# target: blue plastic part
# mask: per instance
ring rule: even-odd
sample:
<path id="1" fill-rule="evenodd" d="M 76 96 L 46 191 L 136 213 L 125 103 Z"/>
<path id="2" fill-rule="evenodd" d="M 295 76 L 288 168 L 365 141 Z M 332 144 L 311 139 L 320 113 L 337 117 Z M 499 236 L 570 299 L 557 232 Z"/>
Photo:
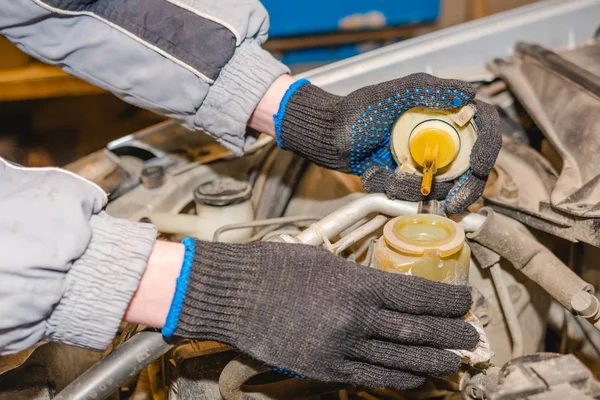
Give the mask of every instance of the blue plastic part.
<path id="1" fill-rule="evenodd" d="M 429 22 L 436 20 L 440 11 L 440 0 L 371 0 L 367 2 L 360 0 L 330 0 L 325 2 L 316 0 L 288 1 L 284 2 L 277 0 L 261 0 L 263 4 L 269 13 L 270 17 L 270 24 L 269 37 L 280 37 L 296 35 L 315 34 L 337 31 L 343 28 L 346 18 L 351 17 L 356 20 L 368 14 L 371 20 L 373 15 L 378 15 L 386 26 L 399 26 L 409 24 Z"/>
<path id="2" fill-rule="evenodd" d="M 281 62 L 289 66 L 306 65 L 314 64 L 319 65 L 337 61 L 352 57 L 363 53 L 367 51 L 382 47 L 383 44 L 374 43 L 373 45 L 365 46 L 366 45 L 352 44 L 342 45 L 334 47 L 323 47 L 289 50 L 284 53 L 281 57 L 278 57 Z"/>
<path id="3" fill-rule="evenodd" d="M 276 134 L 276 140 L 277 144 L 280 148 L 282 147 L 280 133 L 281 135 L 281 125 L 285 114 L 285 110 L 288 103 L 294 93 L 301 87 L 305 85 L 311 83 L 305 79 L 300 79 L 290 85 L 283 97 L 280 103 L 277 114 L 273 115 Z"/>
<path id="4" fill-rule="evenodd" d="M 195 243 L 194 239 L 188 237 L 183 239 L 182 242 L 185 248 L 184 258 L 180 274 L 176 282 L 176 289 L 167 317 L 165 324 L 162 330 L 162 335 L 167 338 L 171 337 L 176 329 L 184 300 L 190 271 L 192 267 L 195 250 Z"/>

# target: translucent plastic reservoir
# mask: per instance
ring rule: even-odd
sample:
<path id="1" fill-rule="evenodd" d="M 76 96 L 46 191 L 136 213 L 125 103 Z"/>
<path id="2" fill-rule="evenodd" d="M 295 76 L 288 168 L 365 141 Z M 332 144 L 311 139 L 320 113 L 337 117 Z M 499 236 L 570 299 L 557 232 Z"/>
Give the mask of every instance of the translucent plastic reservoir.
<path id="1" fill-rule="evenodd" d="M 378 241 L 375 247 L 372 267 L 385 271 L 413 275 L 450 284 L 467 285 L 469 276 L 470 248 L 465 242 L 465 234 L 461 227 L 451 220 L 437 215 L 421 214 L 395 218 L 388 222 L 384 228 L 384 234 Z"/>

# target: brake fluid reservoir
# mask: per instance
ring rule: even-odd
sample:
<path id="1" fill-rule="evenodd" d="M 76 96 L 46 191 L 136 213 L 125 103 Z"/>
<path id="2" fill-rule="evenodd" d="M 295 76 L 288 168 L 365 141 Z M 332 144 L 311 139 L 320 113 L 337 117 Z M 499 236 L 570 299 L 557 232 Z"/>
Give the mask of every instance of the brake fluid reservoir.
<path id="1" fill-rule="evenodd" d="M 391 151 L 398 165 L 398 172 L 423 175 L 421 189 L 422 195 L 428 195 L 431 190 L 432 181 L 450 181 L 462 175 L 470 166 L 470 154 L 477 136 L 477 132 L 473 121 L 474 111 L 472 107 L 466 106 L 457 110 L 445 111 L 419 107 L 407 111 L 398 120 L 392 128 Z"/>
<path id="2" fill-rule="evenodd" d="M 378 241 L 375 246 L 372 266 L 381 270 L 418 276 L 432 280 L 453 284 L 464 285 L 468 284 L 470 256 L 471 252 L 469 247 L 465 242 L 465 234 L 463 229 L 452 220 L 440 216 L 428 214 L 419 214 L 394 218 L 385 225 L 383 235 Z"/>
<path id="3" fill-rule="evenodd" d="M 193 192 L 197 217 L 205 223 L 204 229 L 211 237 L 218 228 L 229 224 L 249 222 L 254 219 L 254 212 L 251 200 L 252 190 L 252 186 L 249 182 L 236 180 L 231 178 L 220 178 L 200 185 Z M 238 229 L 226 232 L 222 234 L 220 241 L 229 242 L 235 242 L 247 239 L 252 235 L 253 229 L 249 228 L 246 229 Z"/>

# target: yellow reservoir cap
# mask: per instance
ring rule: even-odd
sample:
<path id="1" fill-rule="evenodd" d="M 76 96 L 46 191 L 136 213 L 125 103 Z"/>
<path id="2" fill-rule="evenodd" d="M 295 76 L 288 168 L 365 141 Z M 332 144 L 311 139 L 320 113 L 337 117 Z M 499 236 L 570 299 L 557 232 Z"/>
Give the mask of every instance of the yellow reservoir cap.
<path id="1" fill-rule="evenodd" d="M 423 168 L 423 177 L 421 187 L 421 192 L 425 197 L 431 192 L 431 188 L 433 177 L 437 170 L 450 164 L 456 156 L 457 150 L 453 139 L 451 135 L 440 128 L 424 128 L 413 136 L 410 141 L 409 148 L 412 157 L 417 164 Z"/>

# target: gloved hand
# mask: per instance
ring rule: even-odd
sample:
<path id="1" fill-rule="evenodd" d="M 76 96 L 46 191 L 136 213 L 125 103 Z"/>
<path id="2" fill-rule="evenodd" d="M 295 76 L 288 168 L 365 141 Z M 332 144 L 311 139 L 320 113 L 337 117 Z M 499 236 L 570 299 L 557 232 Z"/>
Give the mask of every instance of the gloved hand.
<path id="1" fill-rule="evenodd" d="M 420 106 L 435 109 L 450 109 L 472 104 L 477 107 L 475 121 L 478 127 L 478 137 L 471 155 L 471 168 L 454 183 L 450 182 L 434 182 L 431 192 L 427 199 L 445 199 L 444 204 L 448 213 L 460 212 L 481 196 L 489 173 L 495 162 L 502 143 L 498 116 L 494 107 L 480 101 L 474 101 L 475 88 L 468 83 L 456 80 L 445 80 L 423 73 L 419 73 L 357 90 L 344 97 L 330 94 L 304 80 L 298 81 L 289 88 L 275 117 L 275 124 L 278 144 L 281 148 L 297 153 L 321 166 L 362 176 L 364 189 L 369 192 L 386 192 L 389 197 L 411 201 L 418 201 L 426 199 L 420 192 L 421 177 L 413 175 L 395 173 L 396 164 L 390 152 L 390 132 L 395 121 L 407 110 Z"/>
<path id="2" fill-rule="evenodd" d="M 457 355 L 443 349 L 472 349 L 480 339 L 474 328 L 459 318 L 470 309 L 471 297 L 468 288 L 444 284 L 415 277 L 388 273 L 360 266 L 334 255 L 323 249 L 302 245 L 266 242 L 244 245 L 202 242 L 185 239 L 186 255 L 176 292 L 163 332 L 165 336 L 218 341 L 229 345 L 269 365 L 293 371 L 300 376 L 331 382 L 351 383 L 370 387 L 411 388 L 421 385 L 427 376 L 443 377 L 453 374 L 461 363 Z"/>

